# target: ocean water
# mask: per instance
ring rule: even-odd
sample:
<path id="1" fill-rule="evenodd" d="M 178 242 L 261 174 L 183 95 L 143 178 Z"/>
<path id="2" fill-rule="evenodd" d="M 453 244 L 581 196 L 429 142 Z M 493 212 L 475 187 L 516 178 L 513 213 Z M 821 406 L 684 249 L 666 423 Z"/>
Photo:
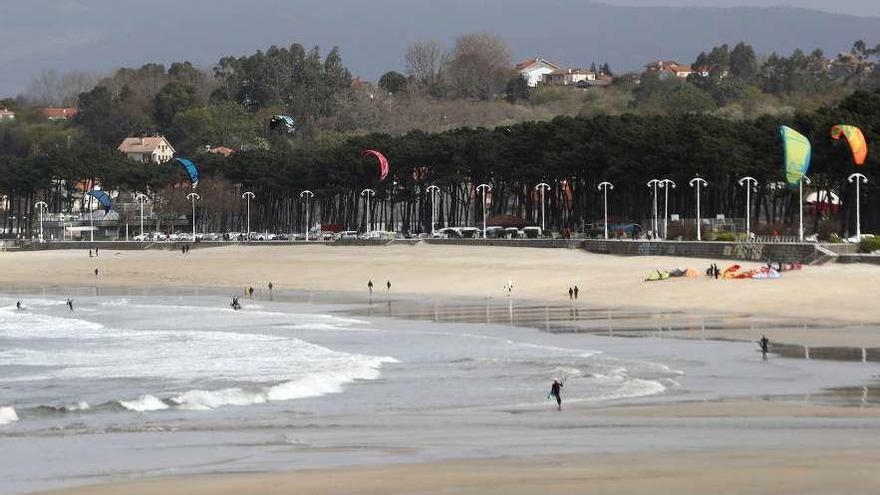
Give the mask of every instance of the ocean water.
<path id="1" fill-rule="evenodd" d="M 876 366 L 784 360 L 766 364 L 746 345 L 547 334 L 532 329 L 482 323 L 441 324 L 376 317 L 347 317 L 340 307 L 243 299 L 244 309 L 233 312 L 224 294 L 79 296 L 72 312 L 65 306 L 65 296 L 0 297 L 0 451 L 17 454 L 0 463 L 0 493 L 24 493 L 40 489 L 104 481 L 180 474 L 283 469 L 461 457 L 541 454 L 584 450 L 583 442 L 545 429 L 562 421 L 547 393 L 553 378 L 563 379 L 566 406 L 589 407 L 654 400 L 700 400 L 758 394 L 811 393 L 825 387 L 868 380 L 877 370 Z M 20 298 L 26 310 L 14 308 Z"/>

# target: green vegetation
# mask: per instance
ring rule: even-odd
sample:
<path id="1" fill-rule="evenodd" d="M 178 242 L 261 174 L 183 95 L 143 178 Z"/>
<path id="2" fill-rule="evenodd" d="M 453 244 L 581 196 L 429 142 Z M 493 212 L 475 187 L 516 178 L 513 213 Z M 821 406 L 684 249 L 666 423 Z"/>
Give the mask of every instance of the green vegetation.
<path id="1" fill-rule="evenodd" d="M 880 250 L 880 237 L 865 237 L 860 240 L 859 244 L 859 248 L 860 252 L 865 253 L 872 253 Z"/>
<path id="2" fill-rule="evenodd" d="M 186 63 L 120 69 L 77 96 L 78 116 L 71 122 L 47 122 L 36 109 L 38 101 L 21 98 L 3 103 L 20 114 L 14 122 L 0 124 L 0 193 L 6 195 L 5 227 L 28 230 L 34 200 L 47 199 L 50 211 L 69 211 L 83 182 L 99 181 L 105 188 L 156 192 L 164 212 L 188 212 L 187 204 L 179 198 L 180 172 L 173 166 L 146 166 L 126 160 L 114 149 L 125 136 L 159 133 L 168 136 L 180 155 L 192 156 L 201 164 L 206 229 L 237 228 L 241 207 L 234 191 L 244 187 L 256 191 L 254 223 L 261 229 L 291 228 L 301 220 L 300 189 L 314 189 L 325 221 L 357 227 L 365 217 L 358 194 L 366 186 L 376 187 L 379 222 L 389 222 L 387 203 L 401 204 L 403 230 L 427 230 L 425 187 L 430 183 L 443 187 L 439 219 L 461 225 L 481 214 L 471 185 L 486 181 L 493 183 L 492 212 L 534 218 L 538 205 L 532 192 L 535 183 L 545 181 L 556 187 L 548 199 L 547 222 L 557 230 L 580 230 L 601 216 L 597 183 L 612 180 L 612 215 L 622 221 L 642 223 L 651 215 L 646 180 L 668 176 L 680 186 L 670 198 L 670 211 L 691 217 L 695 206 L 686 181 L 698 173 L 709 182 L 702 214 L 744 215 L 743 195 L 735 180 L 744 175 L 754 175 L 763 187 L 753 195 L 753 230 L 783 233 L 797 216 L 797 196 L 780 184 L 781 153 L 776 129 L 781 122 L 800 129 L 814 142 L 813 188 L 838 190 L 844 200 L 840 215 L 807 212 L 812 231 L 847 231 L 854 219 L 845 179 L 850 165 L 847 149 L 828 140 L 828 127 L 844 121 L 862 127 L 872 146 L 880 129 L 880 95 L 873 63 L 879 52 L 857 43 L 850 52 L 830 62 L 819 52 L 770 57 L 760 64 L 750 46 L 716 47 L 696 59 L 697 72 L 686 80 L 653 73 L 619 76 L 611 86 L 584 89 L 544 86 L 530 88 L 512 71 L 509 51 L 496 37 L 482 34 L 461 37 L 449 53 L 433 43 L 415 43 L 406 54 L 406 73 L 387 72 L 376 86 L 352 78 L 335 48 L 322 58 L 318 49 L 307 50 L 296 44 L 243 57 L 225 57 L 209 75 Z M 377 182 L 374 163 L 359 156 L 364 147 L 381 148 L 391 160 L 393 181 Z M 266 123 L 275 114 L 292 115 L 299 126 L 295 135 L 272 133 Z M 205 153 L 206 147 L 226 146 L 238 151 L 229 158 Z M 880 227 L 880 218 L 867 213 L 862 216 L 865 228 Z M 862 213 L 878 210 L 870 193 L 863 200 Z M 863 169 L 872 184 L 880 183 L 871 164 Z"/>

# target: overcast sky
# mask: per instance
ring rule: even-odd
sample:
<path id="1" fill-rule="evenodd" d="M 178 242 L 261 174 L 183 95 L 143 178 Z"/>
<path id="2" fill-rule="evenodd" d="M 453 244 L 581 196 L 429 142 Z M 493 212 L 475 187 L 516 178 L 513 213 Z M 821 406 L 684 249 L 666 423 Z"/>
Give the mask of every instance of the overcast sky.
<path id="1" fill-rule="evenodd" d="M 787 6 L 809 8 L 844 14 L 868 16 L 880 16 L 880 0 L 839 0 L 835 1 L 829 0 L 765 0 L 600 0 L 604 3 L 615 5 L 664 6 L 700 6 L 707 7 L 754 6 Z"/>
<path id="2" fill-rule="evenodd" d="M 855 40 L 862 39 L 872 46 L 880 42 L 880 0 L 601 0 L 601 5 L 589 0 L 149 0 L 148 5 L 140 0 L 0 0 L 0 98 L 22 92 L 34 76 L 47 69 L 108 74 L 120 66 L 137 67 L 147 62 L 168 63 L 185 60 L 210 69 L 221 56 L 250 54 L 274 44 L 286 46 L 293 42 L 322 47 L 325 54 L 333 45 L 341 48 L 344 62 L 354 74 L 375 81 L 386 70 L 403 70 L 406 46 L 413 41 L 433 40 L 447 46 L 463 33 L 486 31 L 500 36 L 512 48 L 514 59 L 541 56 L 576 67 L 606 61 L 619 71 L 637 70 L 650 60 L 667 57 L 690 61 L 701 51 L 722 43 L 750 42 L 759 54 L 790 53 L 798 47 L 808 51 L 818 48 L 833 56 L 850 47 Z M 791 6 L 802 9 L 739 9 L 733 12 L 718 8 Z M 693 9 L 660 7 L 715 7 Z"/>

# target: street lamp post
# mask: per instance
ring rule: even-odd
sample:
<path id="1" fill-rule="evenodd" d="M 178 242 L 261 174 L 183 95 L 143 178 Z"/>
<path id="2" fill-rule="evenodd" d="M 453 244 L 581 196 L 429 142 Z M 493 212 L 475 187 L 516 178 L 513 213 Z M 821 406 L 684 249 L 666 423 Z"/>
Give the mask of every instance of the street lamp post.
<path id="1" fill-rule="evenodd" d="M 361 196 L 366 198 L 367 223 L 366 228 L 368 235 L 371 231 L 371 222 L 370 199 L 371 197 L 375 196 L 375 190 L 371 189 L 365 189 L 361 192 Z"/>
<path id="2" fill-rule="evenodd" d="M 803 183 L 811 184 L 811 180 L 804 174 L 799 182 L 799 239 L 802 243 L 804 240 L 803 209 L 803 204 L 804 200 L 803 195 Z"/>
<path id="3" fill-rule="evenodd" d="M 140 233 L 142 238 L 144 235 L 144 203 L 147 201 L 148 197 L 142 193 L 137 193 L 134 199 L 140 203 Z"/>
<path id="4" fill-rule="evenodd" d="M 545 191 L 549 190 L 551 187 L 548 183 L 542 182 L 535 186 L 535 190 L 540 190 L 541 202 L 541 235 L 544 236 L 545 224 Z"/>
<path id="5" fill-rule="evenodd" d="M 664 189 L 664 194 L 665 198 L 664 203 L 664 211 L 663 234 L 663 238 L 665 241 L 668 237 L 668 200 L 669 188 L 676 188 L 675 182 L 667 178 L 660 181 L 659 186 Z"/>
<path id="6" fill-rule="evenodd" d="M 484 241 L 487 237 L 486 233 L 487 211 L 487 200 L 486 193 L 492 190 L 492 188 L 489 184 L 483 183 L 477 186 L 477 191 L 482 194 L 483 202 L 483 235 Z"/>
<path id="7" fill-rule="evenodd" d="M 608 237 L 608 191 L 609 189 L 613 190 L 614 185 L 607 181 L 603 181 L 598 185 L 598 189 L 603 191 L 604 195 L 604 237 L 607 241 Z"/>
<path id="8" fill-rule="evenodd" d="M 648 188 L 653 188 L 653 216 L 652 237 L 656 239 L 658 227 L 658 216 L 657 193 L 657 189 L 661 181 L 657 179 L 651 179 L 647 184 Z"/>
<path id="9" fill-rule="evenodd" d="M 90 224 L 90 242 L 94 242 L 94 231 L 93 212 L 91 208 L 91 198 L 89 198 L 88 212 L 89 216 Z M 85 203 L 85 198 L 89 195 L 85 194 L 83 200 Z"/>
<path id="10" fill-rule="evenodd" d="M 40 201 L 35 204 L 35 208 L 39 209 L 40 213 L 40 219 L 39 242 L 42 243 L 44 242 L 43 225 L 43 215 L 44 211 L 48 206 L 46 202 Z"/>
<path id="11" fill-rule="evenodd" d="M 249 241 L 251 238 L 251 226 L 250 207 L 250 203 L 251 199 L 255 198 L 255 194 L 251 191 L 247 191 L 242 194 L 242 198 L 246 199 L 247 207 L 246 206 L 247 214 L 247 232 L 246 239 Z"/>
<path id="12" fill-rule="evenodd" d="M 300 198 L 304 199 L 306 204 L 305 240 L 309 242 L 310 218 L 310 200 L 314 197 L 314 193 L 309 190 L 303 190 L 300 194 Z"/>
<path id="13" fill-rule="evenodd" d="M 699 177 L 692 178 L 689 183 L 691 187 L 696 187 L 696 207 L 697 237 L 697 241 L 701 241 L 701 225 L 700 202 L 700 186 L 707 187 L 708 183 L 703 179 Z"/>
<path id="14" fill-rule="evenodd" d="M 431 194 L 431 206 L 432 210 L 431 219 L 431 232 L 432 238 L 435 234 L 436 214 L 436 208 L 435 201 L 436 195 L 440 190 L 439 186 L 433 185 L 429 185 L 425 190 Z"/>
<path id="15" fill-rule="evenodd" d="M 200 196 L 195 192 L 191 192 L 185 197 L 190 200 L 191 200 L 192 204 L 192 229 L 193 243 L 196 239 L 196 225 L 195 206 L 196 200 L 200 200 Z"/>
<path id="16" fill-rule="evenodd" d="M 866 176 L 860 173 L 854 173 L 848 176 L 848 182 L 852 183 L 855 182 L 856 190 L 856 239 L 860 240 L 861 236 L 860 223 L 860 183 L 867 183 L 868 181 Z"/>
<path id="17" fill-rule="evenodd" d="M 750 194 L 751 190 L 757 186 L 757 180 L 751 176 L 747 176 L 739 179 L 738 184 L 746 187 L 746 227 L 747 239 L 751 239 L 750 220 Z"/>

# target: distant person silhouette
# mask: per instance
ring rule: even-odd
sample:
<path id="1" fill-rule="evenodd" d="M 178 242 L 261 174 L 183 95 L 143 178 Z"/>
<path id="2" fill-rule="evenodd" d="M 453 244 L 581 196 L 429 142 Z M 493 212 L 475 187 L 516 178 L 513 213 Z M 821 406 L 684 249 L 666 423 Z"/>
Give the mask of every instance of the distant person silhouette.
<path id="1" fill-rule="evenodd" d="M 392 285 L 389 279 L 386 283 L 386 290 L 390 292 L 391 286 Z"/>
<path id="2" fill-rule="evenodd" d="M 568 292 L 570 300 L 573 300 L 574 296 L 574 291 L 572 287 L 569 287 Z"/>
<path id="3" fill-rule="evenodd" d="M 269 291 L 272 291 L 273 289 L 273 284 L 274 283 L 270 282 L 269 281 L 268 286 Z"/>
<path id="4" fill-rule="evenodd" d="M 254 291 L 254 289 L 251 285 L 248 289 L 248 292 L 249 298 L 252 298 Z"/>
<path id="5" fill-rule="evenodd" d="M 18 301 L 16 304 L 16 309 L 20 311 L 21 310 L 23 309 L 21 301 Z"/>
<path id="6" fill-rule="evenodd" d="M 770 342 L 768 338 L 764 335 L 762 335 L 762 337 L 759 342 L 760 347 L 762 354 L 763 359 L 767 360 L 767 355 L 769 351 L 769 344 Z"/>
<path id="7" fill-rule="evenodd" d="M 562 402 L 561 397 L 561 390 L 564 384 L 557 379 L 554 379 L 549 396 L 547 397 L 555 397 L 558 405 L 558 410 L 561 410 L 561 406 Z"/>
<path id="8" fill-rule="evenodd" d="M 373 284 L 372 280 L 369 280 L 367 285 L 368 287 L 369 293 L 372 294 L 373 290 Z"/>
<path id="9" fill-rule="evenodd" d="M 578 286 L 575 286 L 574 289 L 574 299 L 577 300 L 578 298 L 579 290 Z"/>
<path id="10" fill-rule="evenodd" d="M 99 272 L 99 271 L 96 267 L 94 270 L 94 274 L 97 279 Z"/>
<path id="11" fill-rule="evenodd" d="M 67 305 L 70 311 L 74 311 L 73 300 L 69 298 L 68 298 L 66 302 Z"/>

